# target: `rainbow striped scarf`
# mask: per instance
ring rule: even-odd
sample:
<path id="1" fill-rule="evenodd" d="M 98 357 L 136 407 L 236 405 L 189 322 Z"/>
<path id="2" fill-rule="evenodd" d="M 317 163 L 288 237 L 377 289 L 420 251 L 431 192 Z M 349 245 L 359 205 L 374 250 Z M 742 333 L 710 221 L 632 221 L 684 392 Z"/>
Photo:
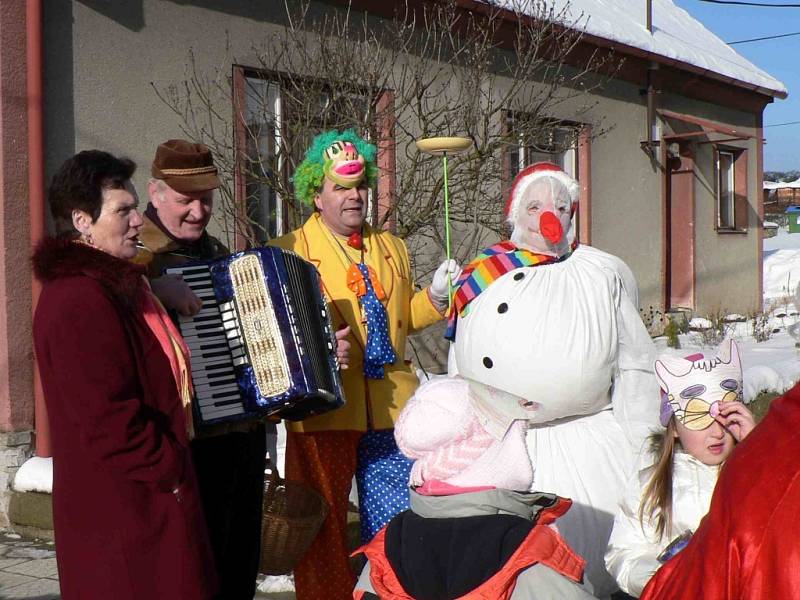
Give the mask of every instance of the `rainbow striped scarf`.
<path id="1" fill-rule="evenodd" d="M 448 324 L 445 334 L 446 339 L 454 341 L 456 332 L 457 318 L 468 313 L 469 305 L 476 297 L 504 274 L 521 267 L 537 266 L 559 262 L 567 258 L 578 244 L 573 244 L 569 252 L 561 257 L 556 257 L 535 253 L 518 247 L 510 241 L 502 241 L 484 250 L 465 267 L 455 285 L 456 289 L 448 319 Z"/>

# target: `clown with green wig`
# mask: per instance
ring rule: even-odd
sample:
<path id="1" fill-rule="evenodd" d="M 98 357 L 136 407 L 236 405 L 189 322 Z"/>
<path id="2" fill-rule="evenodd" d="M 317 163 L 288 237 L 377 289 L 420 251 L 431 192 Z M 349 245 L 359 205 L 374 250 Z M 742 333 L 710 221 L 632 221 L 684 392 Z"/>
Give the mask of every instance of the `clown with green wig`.
<path id="1" fill-rule="evenodd" d="M 396 514 L 408 508 L 410 461 L 399 452 L 392 433 L 398 415 L 419 384 L 410 362 L 404 360 L 406 337 L 444 318 L 448 306 L 450 281 L 456 281 L 461 271 L 454 260 L 446 260 L 437 268 L 429 287 L 416 290 L 405 243 L 387 231 L 375 229 L 365 222 L 369 191 L 377 185 L 376 148 L 351 130 L 325 132 L 313 140 L 293 178 L 296 196 L 315 210 L 300 228 L 270 243 L 295 252 L 316 266 L 331 306 L 331 317 L 336 329 L 349 328 L 350 362 L 342 376 L 346 405 L 338 410 L 295 423 L 287 423 L 286 477 L 306 483 L 324 495 L 331 510 L 315 542 L 294 571 L 297 599 L 350 599 L 356 581 L 349 567 L 346 519 L 352 477 L 357 477 L 362 543 L 366 543 Z"/>

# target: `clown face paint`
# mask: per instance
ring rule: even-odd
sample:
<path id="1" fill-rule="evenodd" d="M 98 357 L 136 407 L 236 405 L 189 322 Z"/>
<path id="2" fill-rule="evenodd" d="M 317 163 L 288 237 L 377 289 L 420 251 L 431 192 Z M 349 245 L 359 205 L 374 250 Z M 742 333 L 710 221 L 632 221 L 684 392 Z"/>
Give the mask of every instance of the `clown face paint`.
<path id="1" fill-rule="evenodd" d="M 365 177 L 365 158 L 359 154 L 355 145 L 347 141 L 336 141 L 324 151 L 323 172 L 325 176 L 338 185 L 345 188 L 353 188 L 358 186 Z"/>
<path id="2" fill-rule="evenodd" d="M 742 372 L 737 344 L 730 339 L 723 342 L 717 357 L 707 359 L 700 355 L 683 358 L 664 356 L 655 362 L 655 370 L 662 388 L 662 403 L 661 420 L 662 424 L 668 422 L 670 414 L 674 414 L 679 423 L 688 429 L 695 431 L 703 430 L 715 423 L 715 418 L 719 413 L 719 403 L 729 401 L 742 400 Z"/>

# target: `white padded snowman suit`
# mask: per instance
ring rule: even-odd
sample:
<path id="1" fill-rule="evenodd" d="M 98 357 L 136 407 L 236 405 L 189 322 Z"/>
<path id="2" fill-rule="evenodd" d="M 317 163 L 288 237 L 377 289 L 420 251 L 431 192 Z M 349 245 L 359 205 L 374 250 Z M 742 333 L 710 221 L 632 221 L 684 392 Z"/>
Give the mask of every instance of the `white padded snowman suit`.
<path id="1" fill-rule="evenodd" d="M 568 543 L 587 560 L 586 574 L 599 598 L 607 597 L 617 586 L 605 570 L 603 558 L 618 502 L 647 434 L 658 426 L 659 391 L 652 369 L 655 350 L 638 313 L 638 293 L 632 272 L 620 259 L 588 246 L 580 246 L 568 257 L 559 263 L 514 269 L 497 279 L 472 302 L 466 315 L 459 318 L 455 341 L 450 352 L 449 373 L 480 381 L 539 404 L 526 439 L 534 471 L 533 489 L 572 498 L 574 507 L 558 522 L 559 530 Z"/>

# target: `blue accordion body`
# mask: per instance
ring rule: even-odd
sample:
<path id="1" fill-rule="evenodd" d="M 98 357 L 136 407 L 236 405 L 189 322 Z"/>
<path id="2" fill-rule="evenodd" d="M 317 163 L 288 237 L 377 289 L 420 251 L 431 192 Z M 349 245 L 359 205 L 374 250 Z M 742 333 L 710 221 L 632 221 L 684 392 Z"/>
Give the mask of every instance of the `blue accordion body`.
<path id="1" fill-rule="evenodd" d="M 284 419 L 299 420 L 341 407 L 344 403 L 333 332 L 318 273 L 315 267 L 295 254 L 278 248 L 264 247 L 245 251 L 204 263 L 193 263 L 165 270 L 169 273 L 181 273 L 196 293 L 205 293 L 203 312 L 214 304 L 221 310 L 222 334 L 239 349 L 232 352 L 232 373 L 219 388 L 231 389 L 230 382 L 235 378 L 241 405 L 238 411 L 232 396 L 217 401 L 202 396 L 209 391 L 196 383 L 207 378 L 200 372 L 209 368 L 208 361 L 226 361 L 215 352 L 212 358 L 204 358 L 203 342 L 191 337 L 195 324 L 186 326 L 187 333 L 196 345 L 192 352 L 192 375 L 197 391 L 194 409 L 196 422 L 201 426 L 227 421 L 276 415 Z M 256 369 L 258 346 L 248 341 L 244 324 L 247 320 L 240 293 L 238 298 L 232 278 L 232 264 L 249 254 L 257 257 L 263 270 L 263 281 L 274 316 L 267 342 L 283 349 L 280 364 L 281 377 L 288 387 L 278 393 L 265 392 L 258 386 Z M 208 317 L 207 331 L 217 331 L 213 315 Z M 196 283 L 201 279 L 202 266 L 207 268 L 209 282 Z M 180 318 L 177 324 L 182 332 L 189 318 Z M 253 321 L 261 333 L 264 319 L 257 318 Z M 215 347 L 223 346 L 218 339 L 213 338 Z"/>

